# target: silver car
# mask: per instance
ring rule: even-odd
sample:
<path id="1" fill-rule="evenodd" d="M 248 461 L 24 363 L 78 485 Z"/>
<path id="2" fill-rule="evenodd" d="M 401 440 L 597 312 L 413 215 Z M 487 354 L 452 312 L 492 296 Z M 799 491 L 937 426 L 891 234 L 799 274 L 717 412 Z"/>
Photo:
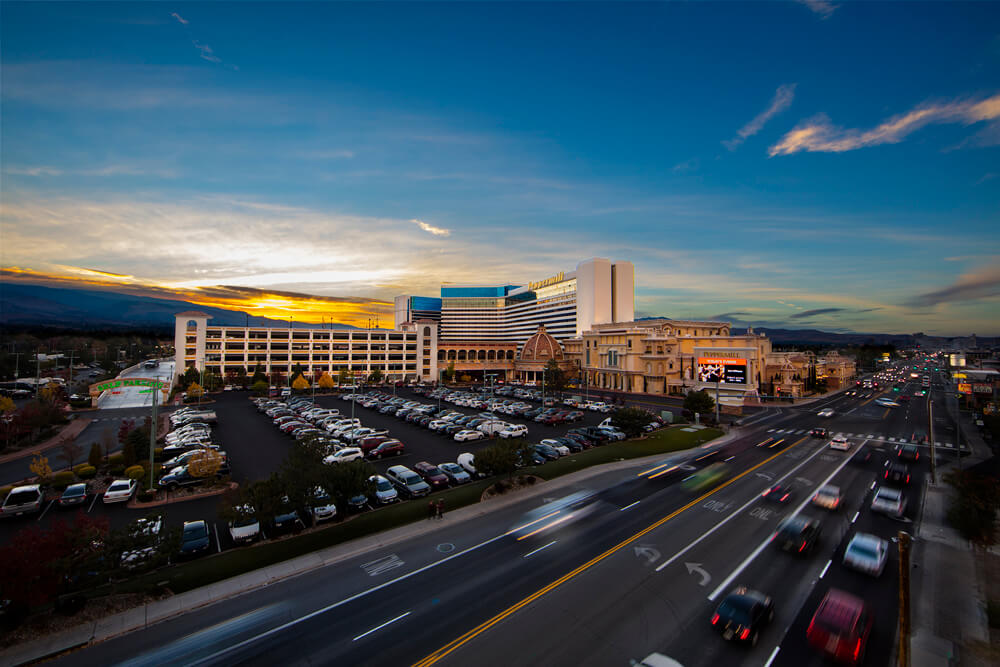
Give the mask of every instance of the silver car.
<path id="1" fill-rule="evenodd" d="M 399 497 L 397 490 L 386 478 L 380 475 L 374 475 L 369 477 L 369 481 L 374 485 L 375 491 L 375 499 L 380 504 L 388 504 L 397 501 Z"/>
<path id="2" fill-rule="evenodd" d="M 846 547 L 842 562 L 846 566 L 873 576 L 878 577 L 882 574 L 886 564 L 888 552 L 888 542 L 874 535 L 866 533 L 856 533 Z"/>

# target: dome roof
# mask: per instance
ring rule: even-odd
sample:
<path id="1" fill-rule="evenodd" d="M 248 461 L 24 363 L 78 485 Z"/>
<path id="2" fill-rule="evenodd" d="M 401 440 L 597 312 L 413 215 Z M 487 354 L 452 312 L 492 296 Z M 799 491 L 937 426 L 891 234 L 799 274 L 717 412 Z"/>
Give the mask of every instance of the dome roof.
<path id="1" fill-rule="evenodd" d="M 547 361 L 551 359 L 563 360 L 563 350 L 560 342 L 546 332 L 544 325 L 539 325 L 538 330 L 523 344 L 520 355 L 520 359 L 526 361 Z"/>

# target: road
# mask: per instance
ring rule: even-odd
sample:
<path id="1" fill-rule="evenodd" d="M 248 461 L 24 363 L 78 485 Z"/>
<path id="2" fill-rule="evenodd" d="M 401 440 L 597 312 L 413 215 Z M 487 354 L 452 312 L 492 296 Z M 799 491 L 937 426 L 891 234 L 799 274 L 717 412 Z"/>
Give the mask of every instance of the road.
<path id="1" fill-rule="evenodd" d="M 687 666 L 726 664 L 819 665 L 824 661 L 805 645 L 804 628 L 824 591 L 832 586 L 857 593 L 872 606 L 876 624 L 865 664 L 886 665 L 892 656 L 896 618 L 894 563 L 877 580 L 845 569 L 839 562 L 845 542 L 856 530 L 891 538 L 917 518 L 926 456 L 913 468 L 906 517 L 899 521 L 871 514 L 867 506 L 895 441 L 910 437 L 916 425 L 926 423 L 926 404 L 916 400 L 896 409 L 879 408 L 870 400 L 837 395 L 807 408 L 766 411 L 753 418 L 739 437 L 716 453 L 698 451 L 689 463 L 695 467 L 725 460 L 735 473 L 723 486 L 699 495 L 686 492 L 680 482 L 688 471 L 681 469 L 651 479 L 636 468 L 595 478 L 590 485 L 602 491 L 590 514 L 520 540 L 508 530 L 526 522 L 526 512 L 548 509 L 532 500 L 432 535 L 422 536 L 284 581 L 60 658 L 62 664 L 112 663 L 132 659 L 128 664 L 366 664 L 458 664 L 623 664 L 654 651 L 671 655 Z M 739 582 L 773 595 L 777 617 L 753 649 L 725 644 L 707 622 L 718 599 Z M 823 539 L 812 555 L 801 559 L 773 551 L 767 543 L 779 520 L 799 510 L 824 522 Z M 807 504 L 814 490 L 828 480 L 841 487 L 845 501 L 838 511 L 830 512 Z M 851 453 L 828 450 L 825 439 L 809 438 L 807 430 L 820 424 L 851 437 Z M 760 492 L 777 481 L 791 486 L 796 494 L 791 506 L 765 505 Z M 875 459 L 863 467 L 849 463 L 850 456 L 861 447 L 875 450 Z M 837 415 L 823 421 L 814 413 L 831 406 Z"/>

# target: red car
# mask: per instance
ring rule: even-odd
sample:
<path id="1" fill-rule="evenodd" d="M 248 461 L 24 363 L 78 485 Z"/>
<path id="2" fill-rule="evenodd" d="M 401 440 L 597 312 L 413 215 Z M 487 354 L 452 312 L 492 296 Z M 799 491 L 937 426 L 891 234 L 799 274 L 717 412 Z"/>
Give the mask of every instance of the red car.
<path id="1" fill-rule="evenodd" d="M 388 456 L 397 456 L 403 454 L 405 450 L 403 443 L 396 439 L 385 440 L 378 444 L 365 455 L 369 458 L 376 459 Z"/>
<path id="2" fill-rule="evenodd" d="M 810 645 L 838 661 L 854 664 L 860 663 L 863 658 L 866 645 L 872 630 L 873 621 L 871 613 L 864 601 L 853 595 L 837 589 L 830 589 L 819 605 L 807 629 L 807 639 Z"/>
<path id="3" fill-rule="evenodd" d="M 435 490 L 448 487 L 448 477 L 436 466 L 427 462 L 418 462 L 412 468 Z"/>
<path id="4" fill-rule="evenodd" d="M 368 436 L 370 437 L 363 438 L 357 446 L 361 448 L 363 452 L 367 453 L 376 448 L 379 444 L 391 439 L 386 436 Z"/>

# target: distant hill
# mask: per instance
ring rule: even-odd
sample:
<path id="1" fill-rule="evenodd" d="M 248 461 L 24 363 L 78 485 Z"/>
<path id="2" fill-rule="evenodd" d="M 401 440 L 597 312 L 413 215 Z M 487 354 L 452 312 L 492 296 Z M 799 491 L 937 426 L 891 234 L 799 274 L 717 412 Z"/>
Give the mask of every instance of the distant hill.
<path id="1" fill-rule="evenodd" d="M 852 332 L 838 333 L 809 329 L 789 329 L 762 327 L 753 327 L 754 333 L 764 333 L 774 344 L 789 345 L 811 345 L 844 346 L 869 344 L 874 345 L 891 345 L 902 349 L 913 348 L 918 344 L 923 348 L 937 349 L 950 347 L 957 342 L 968 343 L 970 337 L 944 337 L 913 334 L 858 333 Z M 983 347 L 995 347 L 1000 343 L 1000 339 L 993 337 L 976 337 L 977 345 Z M 747 329 L 733 327 L 731 330 L 734 335 L 744 335 Z"/>
<path id="2" fill-rule="evenodd" d="M 143 297 L 107 291 L 57 288 L 25 284 L 0 283 L 0 325 L 45 326 L 78 329 L 100 329 L 112 327 L 141 328 L 173 332 L 176 313 L 188 310 L 199 310 L 211 316 L 210 324 L 225 326 L 245 326 L 249 315 L 243 312 L 199 305 L 180 300 Z M 251 326 L 288 327 L 288 321 L 249 316 Z M 318 325 L 293 322 L 293 328 L 314 327 Z M 332 328 L 353 329 L 352 325 L 332 324 Z"/>

